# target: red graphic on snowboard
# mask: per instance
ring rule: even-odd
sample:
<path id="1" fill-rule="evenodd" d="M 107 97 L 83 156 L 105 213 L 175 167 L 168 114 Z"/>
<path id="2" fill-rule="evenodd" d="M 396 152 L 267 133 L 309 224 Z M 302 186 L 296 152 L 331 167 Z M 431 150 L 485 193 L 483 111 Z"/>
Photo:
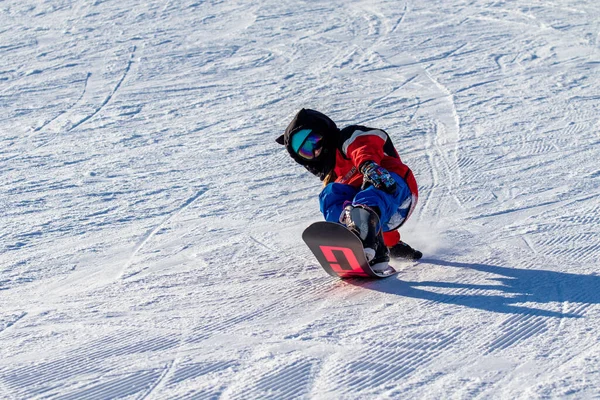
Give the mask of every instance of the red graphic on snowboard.
<path id="1" fill-rule="evenodd" d="M 367 262 L 362 244 L 359 238 L 340 224 L 329 222 L 315 222 L 304 230 L 302 237 L 324 270 L 332 276 L 338 277 L 343 279 L 348 278 L 384 278 L 395 274 L 396 270 L 390 266 L 384 271 L 373 271 Z"/>
<path id="2" fill-rule="evenodd" d="M 339 275 L 344 275 L 351 271 L 352 272 L 358 275 L 367 276 L 364 272 L 352 249 L 344 247 L 329 246 L 321 245 L 320 248 L 331 268 Z"/>

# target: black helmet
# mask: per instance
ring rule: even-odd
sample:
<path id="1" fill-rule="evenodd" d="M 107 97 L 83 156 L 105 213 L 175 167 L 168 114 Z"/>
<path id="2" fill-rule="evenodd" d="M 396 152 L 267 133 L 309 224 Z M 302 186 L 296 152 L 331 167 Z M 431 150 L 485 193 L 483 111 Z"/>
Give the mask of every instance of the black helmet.
<path id="1" fill-rule="evenodd" d="M 336 150 L 339 144 L 340 136 L 340 132 L 335 123 L 323 113 L 314 110 L 306 109 L 302 109 L 296 115 L 285 130 L 285 133 L 276 139 L 277 143 L 285 146 L 290 155 L 298 164 L 302 165 L 309 171 L 323 180 L 327 175 L 335 166 Z M 312 156 L 308 158 L 298 150 L 307 143 L 307 137 L 309 142 L 311 141 L 318 146 L 316 153 L 313 149 Z"/>

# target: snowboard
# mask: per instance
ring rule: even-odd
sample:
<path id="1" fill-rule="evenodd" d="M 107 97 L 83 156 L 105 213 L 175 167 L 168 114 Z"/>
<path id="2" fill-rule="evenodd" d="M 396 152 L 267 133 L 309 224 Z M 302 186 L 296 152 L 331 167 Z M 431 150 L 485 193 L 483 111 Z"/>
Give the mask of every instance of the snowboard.
<path id="1" fill-rule="evenodd" d="M 329 222 L 315 222 L 305 229 L 302 235 L 304 241 L 315 256 L 319 263 L 328 274 L 332 276 L 344 279 L 351 278 L 384 278 L 393 275 L 397 272 L 394 268 L 390 266 L 384 271 L 374 271 L 369 265 L 365 255 L 362 243 L 358 237 L 341 224 Z"/>

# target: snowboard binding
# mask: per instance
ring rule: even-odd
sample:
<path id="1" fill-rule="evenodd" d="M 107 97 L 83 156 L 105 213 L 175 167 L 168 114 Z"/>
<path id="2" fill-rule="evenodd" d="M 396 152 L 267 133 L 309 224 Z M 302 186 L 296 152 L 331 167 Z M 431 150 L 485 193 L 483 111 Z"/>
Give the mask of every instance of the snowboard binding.
<path id="1" fill-rule="evenodd" d="M 380 225 L 378 214 L 372 209 L 363 205 L 346 205 L 344 208 L 340 217 L 340 222 L 360 239 L 363 245 L 366 258 L 371 268 L 375 271 L 382 271 L 387 269 L 389 265 L 389 251 L 384 242 L 383 235 Z"/>

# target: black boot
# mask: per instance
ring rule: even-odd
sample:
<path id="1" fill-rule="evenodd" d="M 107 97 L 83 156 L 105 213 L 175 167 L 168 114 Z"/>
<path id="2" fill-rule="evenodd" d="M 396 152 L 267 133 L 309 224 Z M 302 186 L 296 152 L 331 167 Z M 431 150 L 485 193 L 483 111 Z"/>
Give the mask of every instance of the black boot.
<path id="1" fill-rule="evenodd" d="M 378 236 L 378 242 L 376 251 L 375 256 L 369 263 L 372 269 L 377 272 L 385 271 L 389 267 L 390 255 L 389 250 L 385 244 L 382 233 L 381 231 Z"/>
<path id="2" fill-rule="evenodd" d="M 411 246 L 401 241 L 389 249 L 391 257 L 396 258 L 400 258 L 407 259 L 416 260 L 420 259 L 423 255 L 420 251 L 413 249 Z"/>
<path id="3" fill-rule="evenodd" d="M 344 209 L 340 218 L 340 222 L 346 226 L 351 231 L 362 241 L 366 257 L 374 271 L 383 271 L 388 267 L 389 261 L 389 252 L 384 242 L 382 232 L 379 228 L 379 218 L 376 212 L 369 208 L 364 206 L 357 206 L 348 205 Z"/>

